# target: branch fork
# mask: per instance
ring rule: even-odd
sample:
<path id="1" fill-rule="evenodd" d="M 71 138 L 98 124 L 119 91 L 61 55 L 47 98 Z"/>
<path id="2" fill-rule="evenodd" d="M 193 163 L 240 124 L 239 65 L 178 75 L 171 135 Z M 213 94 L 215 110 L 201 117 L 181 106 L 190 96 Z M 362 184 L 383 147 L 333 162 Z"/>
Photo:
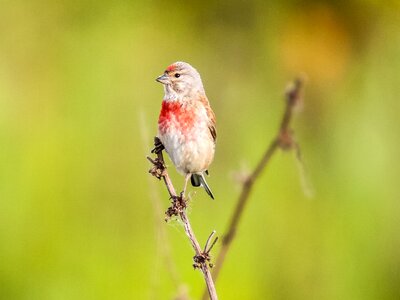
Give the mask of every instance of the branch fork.
<path id="1" fill-rule="evenodd" d="M 204 249 L 200 254 L 196 255 L 193 257 L 194 263 L 193 265 L 194 269 L 199 268 L 199 269 L 203 266 L 208 264 L 209 268 L 213 268 L 214 265 L 211 262 L 211 257 L 210 252 L 216 243 L 218 239 L 218 237 L 216 237 L 213 241 L 209 247 L 209 245 L 212 238 L 216 231 L 214 230 L 210 235 L 207 240 Z"/>
<path id="2" fill-rule="evenodd" d="M 279 147 L 283 150 L 291 150 L 296 142 L 295 143 L 293 132 L 294 134 L 293 130 L 281 130 L 279 133 L 278 137 L 278 141 Z"/>

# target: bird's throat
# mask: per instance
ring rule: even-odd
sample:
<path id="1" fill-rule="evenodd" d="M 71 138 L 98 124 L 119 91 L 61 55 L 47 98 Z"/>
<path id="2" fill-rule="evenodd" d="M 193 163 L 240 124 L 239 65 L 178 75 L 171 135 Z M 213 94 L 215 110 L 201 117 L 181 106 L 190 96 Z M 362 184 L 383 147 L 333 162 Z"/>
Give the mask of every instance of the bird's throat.
<path id="1" fill-rule="evenodd" d="M 175 91 L 174 90 L 171 85 L 167 84 L 169 85 L 164 85 L 164 101 L 171 101 L 178 100 L 179 98 L 179 96 L 177 92 Z"/>

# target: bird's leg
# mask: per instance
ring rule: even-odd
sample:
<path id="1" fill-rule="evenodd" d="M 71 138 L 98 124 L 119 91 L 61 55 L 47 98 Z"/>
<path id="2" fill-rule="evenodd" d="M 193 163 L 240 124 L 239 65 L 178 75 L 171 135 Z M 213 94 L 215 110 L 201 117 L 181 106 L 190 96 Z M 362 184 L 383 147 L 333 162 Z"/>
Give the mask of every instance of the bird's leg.
<path id="1" fill-rule="evenodd" d="M 181 197 L 185 197 L 185 194 L 188 182 L 192 174 L 191 173 L 187 173 L 185 176 L 185 181 L 184 188 L 181 194 Z"/>

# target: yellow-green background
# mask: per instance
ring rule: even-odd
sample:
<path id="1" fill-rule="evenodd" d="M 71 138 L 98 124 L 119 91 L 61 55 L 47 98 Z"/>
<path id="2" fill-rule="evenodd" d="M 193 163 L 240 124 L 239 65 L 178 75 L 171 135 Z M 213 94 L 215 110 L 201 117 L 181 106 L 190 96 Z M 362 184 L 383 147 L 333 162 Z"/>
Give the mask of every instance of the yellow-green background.
<path id="1" fill-rule="evenodd" d="M 163 223 L 163 211 L 170 205 L 164 186 L 146 173 L 150 165 L 145 158 L 151 148 L 163 91 L 154 80 L 172 61 L 185 60 L 199 69 L 218 121 L 217 153 L 208 180 L 217 198 L 212 202 L 201 189 L 194 195 L 189 210 L 194 229 L 202 244 L 213 229 L 223 235 L 240 188 L 234 178 L 254 166 L 275 133 L 283 110 L 283 92 L 287 82 L 300 73 L 308 77 L 304 103 L 293 124 L 304 155 L 307 173 L 315 194 L 311 199 L 305 196 L 296 161 L 291 153 L 277 153 L 257 183 L 216 286 L 221 299 L 400 299 L 400 207 L 399 203 L 400 55 L 400 3 L 396 1 L 201 1 L 39 1 L 1 0 L 0 5 L 0 299 L 170 299 L 182 291 L 194 299 L 200 298 L 204 284 L 200 273 L 191 267 L 192 250 L 178 222 Z M 181 187 L 184 179 L 170 169 L 176 186 Z"/>

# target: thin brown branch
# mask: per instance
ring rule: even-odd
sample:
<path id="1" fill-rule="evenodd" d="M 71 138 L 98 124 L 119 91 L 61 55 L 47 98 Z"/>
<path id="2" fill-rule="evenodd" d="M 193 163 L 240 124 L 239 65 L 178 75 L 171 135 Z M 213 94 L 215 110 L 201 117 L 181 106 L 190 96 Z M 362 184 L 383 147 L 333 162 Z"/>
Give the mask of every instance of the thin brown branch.
<path id="1" fill-rule="evenodd" d="M 216 281 L 220 272 L 235 235 L 246 205 L 249 199 L 249 196 L 256 181 L 262 172 L 267 166 L 271 159 L 278 149 L 289 150 L 296 146 L 296 151 L 298 151 L 298 145 L 294 140 L 292 131 L 290 125 L 292 119 L 294 108 L 301 98 L 302 81 L 300 79 L 296 79 L 291 86 L 287 89 L 285 97 L 286 101 L 285 111 L 284 112 L 277 135 L 273 138 L 264 154 L 253 171 L 244 182 L 233 213 L 228 226 L 228 229 L 222 240 L 222 245 L 213 269 L 213 275 L 214 281 Z M 205 292 L 202 299 L 206 299 L 207 296 Z"/>
<path id="2" fill-rule="evenodd" d="M 199 268 L 202 272 L 205 280 L 208 293 L 211 300 L 217 300 L 218 298 L 215 287 L 209 267 L 210 263 L 210 259 L 209 252 L 203 252 L 196 238 L 188 217 L 186 211 L 186 201 L 183 197 L 183 194 L 178 196 L 167 171 L 165 164 L 159 139 L 155 137 L 155 148 L 152 152 L 157 153 L 157 158 L 154 160 L 149 157 L 146 158 L 153 164 L 153 168 L 149 171 L 151 174 L 159 179 L 163 179 L 169 193 L 172 203 L 171 207 L 169 207 L 166 213 L 167 219 L 173 216 L 179 216 L 179 217 L 183 223 L 185 232 L 195 252 L 193 268 Z"/>
<path id="3" fill-rule="evenodd" d="M 216 237 L 209 247 L 209 244 L 213 236 L 216 232 L 214 229 L 208 238 L 205 245 L 203 253 L 204 251 L 204 253 L 208 253 L 210 252 L 217 241 L 218 239 L 218 237 Z"/>

